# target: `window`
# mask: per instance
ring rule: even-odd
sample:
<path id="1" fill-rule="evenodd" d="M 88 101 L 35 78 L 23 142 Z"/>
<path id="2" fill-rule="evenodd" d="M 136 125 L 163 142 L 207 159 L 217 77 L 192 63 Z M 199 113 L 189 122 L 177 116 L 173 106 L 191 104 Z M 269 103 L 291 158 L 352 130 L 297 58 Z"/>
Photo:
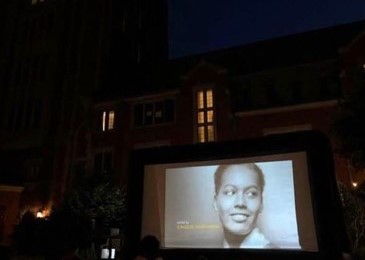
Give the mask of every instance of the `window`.
<path id="1" fill-rule="evenodd" d="M 267 106 L 277 106 L 283 103 L 283 101 L 280 93 L 278 87 L 272 82 L 270 82 L 265 85 L 266 89 L 266 96 Z"/>
<path id="2" fill-rule="evenodd" d="M 31 0 L 31 4 L 34 5 L 45 1 L 46 0 Z"/>
<path id="3" fill-rule="evenodd" d="M 138 29 L 142 29 L 142 12 L 140 9 L 138 17 Z"/>
<path id="4" fill-rule="evenodd" d="M 105 110 L 104 112 L 103 110 L 99 116 L 100 117 L 99 126 L 98 126 L 101 131 L 106 132 L 104 131 L 109 131 L 114 129 L 115 119 L 115 114 L 114 110 Z"/>
<path id="5" fill-rule="evenodd" d="M 202 143 L 207 142 L 215 141 L 215 117 L 214 110 L 213 89 L 205 89 L 203 90 L 199 90 L 196 94 L 196 118 L 197 126 L 196 124 L 197 132 L 198 142 Z"/>
<path id="6" fill-rule="evenodd" d="M 48 35 L 52 32 L 54 24 L 54 15 L 53 13 L 49 13 L 47 16 L 46 23 L 46 35 Z"/>
<path id="7" fill-rule="evenodd" d="M 312 130 L 312 125 L 308 124 L 304 124 L 302 125 L 294 125 L 282 127 L 268 128 L 263 129 L 263 135 L 265 136 L 277 134 L 291 133 L 296 132 L 303 131 L 307 131 Z"/>
<path id="8" fill-rule="evenodd" d="M 171 99 L 165 99 L 167 100 L 152 101 L 147 103 L 143 103 L 135 105 L 134 110 L 134 126 L 138 127 L 141 126 L 145 126 L 162 124 L 172 122 L 174 121 L 175 113 L 175 100 Z"/>
<path id="9" fill-rule="evenodd" d="M 109 175 L 112 173 L 113 165 L 113 155 L 112 151 L 103 151 L 95 154 L 94 159 L 94 173 L 96 174 Z"/>
<path id="10" fill-rule="evenodd" d="M 29 182 L 33 182 L 38 180 L 39 179 L 40 171 L 40 165 L 38 164 L 32 164 L 28 166 L 28 171 L 26 177 L 26 181 Z"/>
<path id="11" fill-rule="evenodd" d="M 291 92 L 293 100 L 293 103 L 299 103 L 303 101 L 303 82 L 295 80 L 296 81 L 291 82 Z"/>
<path id="12" fill-rule="evenodd" d="M 127 13 L 125 12 L 123 13 L 122 24 L 122 32 L 126 32 L 127 18 Z"/>
<path id="13" fill-rule="evenodd" d="M 140 64 L 141 63 L 142 55 L 142 47 L 140 43 L 137 48 L 137 55 L 136 60 L 137 58 L 137 64 Z"/>
<path id="14" fill-rule="evenodd" d="M 26 42 L 28 34 L 29 25 L 29 21 L 28 20 L 24 20 L 26 21 L 22 22 L 19 32 L 18 39 L 19 37 L 19 42 L 23 43 Z"/>
<path id="15" fill-rule="evenodd" d="M 40 128 L 42 119 L 42 102 L 39 98 L 35 100 L 33 120 L 33 127 L 36 128 Z"/>

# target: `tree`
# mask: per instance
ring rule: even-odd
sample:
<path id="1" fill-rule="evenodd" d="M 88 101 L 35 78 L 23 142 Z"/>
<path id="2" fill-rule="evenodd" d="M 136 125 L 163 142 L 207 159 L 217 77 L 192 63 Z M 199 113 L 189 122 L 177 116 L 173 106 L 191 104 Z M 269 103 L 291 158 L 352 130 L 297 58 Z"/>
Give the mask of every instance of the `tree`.
<path id="1" fill-rule="evenodd" d="M 365 80 L 363 68 L 356 67 L 347 71 L 347 76 L 351 86 L 352 91 L 341 100 L 332 125 L 332 132 L 334 139 L 335 151 L 349 162 L 353 169 L 360 172 L 365 169 Z M 356 190 L 350 190 L 340 183 L 340 192 L 343 204 L 343 211 L 348 233 L 352 241 L 352 245 L 355 252 L 362 254 L 361 251 L 365 244 L 365 198 L 364 194 L 365 188 L 364 184 L 360 184 Z"/>
<path id="2" fill-rule="evenodd" d="M 332 131 L 334 138 L 336 151 L 342 156 L 347 159 L 356 170 L 360 170 L 365 169 L 365 89 L 364 70 L 357 68 L 349 71 L 348 76 L 352 83 L 352 92 L 341 100 L 332 127 Z"/>
<path id="3" fill-rule="evenodd" d="M 48 233 L 52 234 L 50 245 L 51 251 L 65 253 L 74 251 L 78 248 L 85 254 L 87 259 L 96 259 L 96 253 L 94 249 L 95 242 L 98 244 L 106 228 L 114 227 L 124 229 L 126 209 L 126 192 L 125 187 L 121 187 L 109 176 L 95 175 L 81 179 L 66 195 L 60 206 L 53 209 L 50 218 L 50 227 L 53 229 Z"/>
<path id="4" fill-rule="evenodd" d="M 105 223 L 114 227 L 123 228 L 125 219 L 126 209 L 126 189 L 117 185 L 115 181 L 109 176 L 94 175 L 80 181 L 66 196 L 61 206 L 58 210 L 70 212 L 77 216 Z"/>
<path id="5" fill-rule="evenodd" d="M 15 230 L 12 236 L 13 240 L 13 244 L 12 246 L 18 256 L 31 256 L 35 257 L 40 256 L 45 254 L 45 244 L 47 240 L 47 236 L 48 234 L 47 230 L 48 228 L 47 223 L 44 219 L 40 219 L 36 218 L 32 212 L 27 211 L 22 217 L 19 223 L 15 228 Z"/>
<path id="6" fill-rule="evenodd" d="M 343 183 L 339 183 L 339 190 L 342 202 L 343 211 L 344 213 L 344 218 L 348 234 L 351 240 L 353 249 L 356 249 L 360 247 L 364 246 L 365 240 L 365 213 L 364 208 L 365 204 L 364 200 L 361 196 L 360 190 L 351 190 L 347 188 Z"/>

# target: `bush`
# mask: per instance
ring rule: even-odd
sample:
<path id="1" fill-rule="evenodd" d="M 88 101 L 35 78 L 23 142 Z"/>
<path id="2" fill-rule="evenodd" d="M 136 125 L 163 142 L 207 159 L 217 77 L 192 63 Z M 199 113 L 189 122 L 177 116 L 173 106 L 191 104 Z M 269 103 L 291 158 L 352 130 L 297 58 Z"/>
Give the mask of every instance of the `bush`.
<path id="1" fill-rule="evenodd" d="M 67 195 L 58 211 L 69 212 L 80 218 L 92 220 L 93 219 L 99 223 L 102 223 L 109 227 L 111 226 L 123 229 L 125 220 L 126 208 L 126 194 L 125 187 L 119 187 L 113 180 L 106 176 L 93 176 L 83 180 Z"/>
<path id="2" fill-rule="evenodd" d="M 42 255 L 49 259 L 58 259 L 67 254 L 73 253 L 78 249 L 82 250 L 90 255 L 86 259 L 95 259 L 95 252 L 91 252 L 94 244 L 101 243 L 100 238 L 105 228 L 113 227 L 124 228 L 125 212 L 126 214 L 125 188 L 120 188 L 110 179 L 98 176 L 94 176 L 83 180 L 67 193 L 63 202 L 57 207 L 53 208 L 49 219 L 38 219 L 30 212 L 26 213 L 15 230 L 14 237 L 14 248 L 18 255 L 35 256 Z"/>
<path id="3" fill-rule="evenodd" d="M 32 212 L 28 211 L 23 216 L 20 222 L 16 227 L 13 236 L 13 247 L 15 251 L 18 255 L 26 255 L 31 256 L 44 255 L 45 251 L 48 234 L 48 222 L 44 219 L 40 219 L 36 218 Z"/>
<path id="4" fill-rule="evenodd" d="M 352 244 L 353 250 L 365 246 L 365 200 L 359 195 L 361 194 L 360 190 L 349 190 L 344 184 L 340 184 L 339 186 L 342 202 L 345 222 L 348 234 L 350 238 Z"/>

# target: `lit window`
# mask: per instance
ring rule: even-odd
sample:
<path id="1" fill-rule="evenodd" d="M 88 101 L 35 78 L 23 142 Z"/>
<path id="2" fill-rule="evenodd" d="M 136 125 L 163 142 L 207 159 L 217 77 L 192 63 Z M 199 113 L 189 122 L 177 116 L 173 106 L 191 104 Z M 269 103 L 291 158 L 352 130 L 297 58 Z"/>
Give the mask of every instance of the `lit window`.
<path id="1" fill-rule="evenodd" d="M 114 129 L 115 119 L 115 112 L 112 110 L 108 111 L 103 111 L 101 114 L 101 121 L 100 125 L 101 127 L 101 131 L 107 131 L 112 130 Z"/>
<path id="2" fill-rule="evenodd" d="M 197 127 L 197 134 L 198 142 L 210 142 L 215 141 L 214 108 L 213 89 L 205 89 L 197 91 L 196 100 L 197 108 L 196 113 L 197 121 L 196 119 L 197 124 L 196 129 Z"/>
<path id="3" fill-rule="evenodd" d="M 205 131 L 204 127 L 200 126 L 198 126 L 198 134 L 199 142 L 205 142 Z"/>
<path id="4" fill-rule="evenodd" d="M 209 123 L 213 122 L 213 111 L 211 110 L 212 111 L 207 111 L 207 122 Z"/>
<path id="5" fill-rule="evenodd" d="M 209 108 L 213 107 L 213 101 L 212 90 L 207 90 L 206 93 L 206 107 Z"/>
<path id="6" fill-rule="evenodd" d="M 110 130 L 114 128 L 114 111 L 109 111 L 108 126 L 108 130 Z"/>
<path id="7" fill-rule="evenodd" d="M 198 98 L 197 96 L 198 100 L 198 109 L 200 109 L 204 108 L 204 93 L 203 91 L 199 91 L 198 94 Z"/>
<path id="8" fill-rule="evenodd" d="M 102 114 L 102 131 L 105 131 L 106 129 L 106 120 L 107 122 L 106 117 L 106 113 L 105 110 Z"/>
<path id="9" fill-rule="evenodd" d="M 204 112 L 198 112 L 198 123 L 200 124 L 204 123 Z"/>
<path id="10" fill-rule="evenodd" d="M 208 142 L 214 141 L 214 130 L 213 125 L 208 125 L 207 128 L 207 136 Z"/>

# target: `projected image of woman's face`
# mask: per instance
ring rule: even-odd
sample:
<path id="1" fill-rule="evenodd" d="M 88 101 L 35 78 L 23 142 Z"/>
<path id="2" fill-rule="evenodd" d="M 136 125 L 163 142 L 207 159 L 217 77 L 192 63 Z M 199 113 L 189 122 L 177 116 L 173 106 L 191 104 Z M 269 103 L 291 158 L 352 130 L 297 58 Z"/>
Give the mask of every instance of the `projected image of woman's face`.
<path id="1" fill-rule="evenodd" d="M 235 235 L 246 235 L 250 233 L 255 226 L 258 215 L 262 207 L 262 188 L 260 185 L 260 181 L 258 173 L 254 170 L 244 165 L 232 165 L 225 169 L 220 177 L 219 187 L 216 187 L 216 192 L 214 204 L 216 209 L 219 213 L 219 217 L 225 231 Z"/>

